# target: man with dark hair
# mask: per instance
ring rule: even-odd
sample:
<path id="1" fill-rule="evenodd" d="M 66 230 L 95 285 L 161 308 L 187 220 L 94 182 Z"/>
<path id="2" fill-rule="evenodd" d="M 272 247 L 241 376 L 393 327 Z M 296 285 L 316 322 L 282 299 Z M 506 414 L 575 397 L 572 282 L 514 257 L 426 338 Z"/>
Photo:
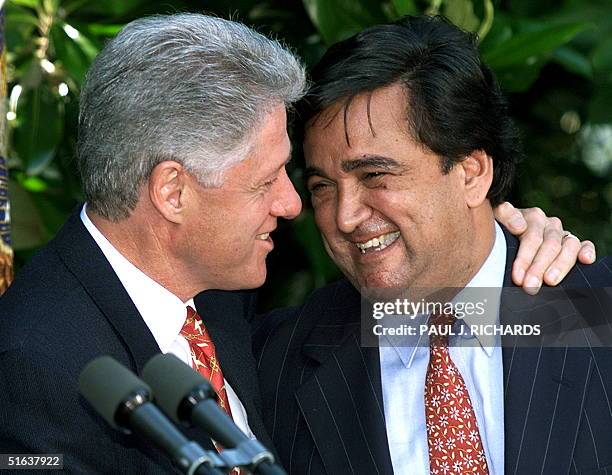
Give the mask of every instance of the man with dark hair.
<path id="1" fill-rule="evenodd" d="M 392 23 L 368 29 L 331 47 L 313 71 L 314 85 L 305 102 L 305 142 L 306 174 L 316 220 L 327 250 L 347 279 L 315 291 L 298 309 L 276 311 L 264 319 L 254 339 L 264 401 L 264 419 L 282 459 L 291 473 L 321 474 L 356 473 L 404 474 L 603 473 L 612 466 L 612 354 L 605 348 L 503 348 L 475 334 L 471 347 L 462 346 L 459 336 L 426 337 L 425 347 L 381 335 L 376 348 L 360 345 L 360 294 L 375 289 L 478 288 L 511 287 L 511 266 L 517 252 L 517 240 L 495 222 L 491 208 L 503 200 L 512 184 L 520 148 L 506 105 L 490 70 L 481 62 L 474 38 L 440 17 L 407 17 Z M 566 287 L 612 287 L 612 261 L 605 257 L 591 267 L 577 266 L 561 285 Z M 504 324 L 511 317 L 504 309 L 503 296 L 490 303 L 495 324 Z M 463 323 L 453 316 L 440 323 L 440 314 L 429 317 L 444 328 L 458 329 Z M 611 309 L 603 307 L 604 320 Z"/>

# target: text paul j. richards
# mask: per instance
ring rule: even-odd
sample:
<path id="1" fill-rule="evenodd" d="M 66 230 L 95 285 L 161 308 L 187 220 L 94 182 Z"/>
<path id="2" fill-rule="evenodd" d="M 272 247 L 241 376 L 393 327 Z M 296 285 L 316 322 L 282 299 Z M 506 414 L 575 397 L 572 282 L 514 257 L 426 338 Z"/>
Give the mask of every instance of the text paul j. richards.
<path id="1" fill-rule="evenodd" d="M 373 334 L 376 336 L 469 336 L 539 336 L 541 333 L 540 325 L 514 325 L 492 324 L 482 324 L 462 325 L 457 328 L 450 326 L 442 325 L 412 324 L 404 324 L 387 327 L 381 324 L 377 324 L 372 327 Z"/>

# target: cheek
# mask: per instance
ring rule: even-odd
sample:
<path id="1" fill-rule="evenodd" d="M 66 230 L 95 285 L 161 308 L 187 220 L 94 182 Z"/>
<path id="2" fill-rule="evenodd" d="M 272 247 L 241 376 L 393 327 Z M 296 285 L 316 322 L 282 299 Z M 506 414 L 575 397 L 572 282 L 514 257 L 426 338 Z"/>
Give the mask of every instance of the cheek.
<path id="1" fill-rule="evenodd" d="M 314 217 L 316 226 L 323 236 L 330 242 L 332 241 L 336 230 L 335 217 L 335 211 L 333 206 L 328 203 L 319 203 L 314 206 Z"/>
<path id="2" fill-rule="evenodd" d="M 252 238 L 258 233 L 263 231 L 262 229 L 269 220 L 270 214 L 270 202 L 259 197 L 256 202 L 252 201 L 246 204 L 239 206 L 233 207 L 232 211 L 225 213 L 223 218 L 227 224 L 232 230 L 235 236 L 238 236 L 237 240 L 244 240 Z"/>

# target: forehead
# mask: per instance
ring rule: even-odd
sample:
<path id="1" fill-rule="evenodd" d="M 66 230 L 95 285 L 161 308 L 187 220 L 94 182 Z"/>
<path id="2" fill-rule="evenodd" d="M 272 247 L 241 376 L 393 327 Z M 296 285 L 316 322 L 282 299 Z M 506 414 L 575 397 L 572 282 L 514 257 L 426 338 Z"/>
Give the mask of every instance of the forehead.
<path id="1" fill-rule="evenodd" d="M 250 154 L 258 163 L 258 167 L 269 168 L 275 168 L 283 164 L 287 161 L 290 151 L 291 144 L 287 133 L 286 112 L 284 103 L 273 108 L 265 117 L 253 138 L 251 147 Z"/>
<path id="2" fill-rule="evenodd" d="M 253 135 L 252 144 L 252 148 L 254 152 L 259 153 L 265 152 L 271 148 L 279 147 L 280 148 L 288 146 L 287 124 L 286 117 L 286 109 L 284 104 L 278 104 L 272 108 L 263 118 L 263 119 Z"/>
<path id="3" fill-rule="evenodd" d="M 286 127 L 286 111 L 284 105 L 279 105 L 271 110 L 264 118 L 259 128 L 253 133 L 247 154 L 247 158 L 231 166 L 224 174 L 225 178 L 224 182 L 225 186 L 257 181 L 278 170 L 286 164 L 291 155 L 291 146 Z"/>
<path id="4" fill-rule="evenodd" d="M 386 155 L 394 149 L 403 147 L 408 143 L 416 146 L 408 131 L 406 92 L 398 83 L 390 86 L 359 94 L 349 101 L 340 100 L 321 112 L 307 124 L 304 144 L 306 161 L 311 162 L 324 156 L 337 158 L 370 154 Z"/>

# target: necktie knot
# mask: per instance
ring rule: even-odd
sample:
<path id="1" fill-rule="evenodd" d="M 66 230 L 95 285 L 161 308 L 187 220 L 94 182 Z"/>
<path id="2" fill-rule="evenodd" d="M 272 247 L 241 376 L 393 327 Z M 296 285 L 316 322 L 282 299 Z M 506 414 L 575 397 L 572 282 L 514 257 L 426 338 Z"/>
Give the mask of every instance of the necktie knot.
<path id="1" fill-rule="evenodd" d="M 187 313 L 187 318 L 193 318 L 198 317 L 199 319 L 199 316 L 194 308 L 189 305 L 189 306 L 186 307 Z"/>
<path id="2" fill-rule="evenodd" d="M 457 321 L 455 316 L 451 314 L 432 314 L 429 319 L 430 333 L 430 346 L 448 346 L 448 339 L 451 333 L 453 324 Z"/>
<path id="3" fill-rule="evenodd" d="M 189 343 L 193 339 L 204 335 L 208 336 L 204 326 L 201 318 L 193 307 L 187 305 L 187 315 L 184 323 L 180 332 L 180 333 Z"/>

